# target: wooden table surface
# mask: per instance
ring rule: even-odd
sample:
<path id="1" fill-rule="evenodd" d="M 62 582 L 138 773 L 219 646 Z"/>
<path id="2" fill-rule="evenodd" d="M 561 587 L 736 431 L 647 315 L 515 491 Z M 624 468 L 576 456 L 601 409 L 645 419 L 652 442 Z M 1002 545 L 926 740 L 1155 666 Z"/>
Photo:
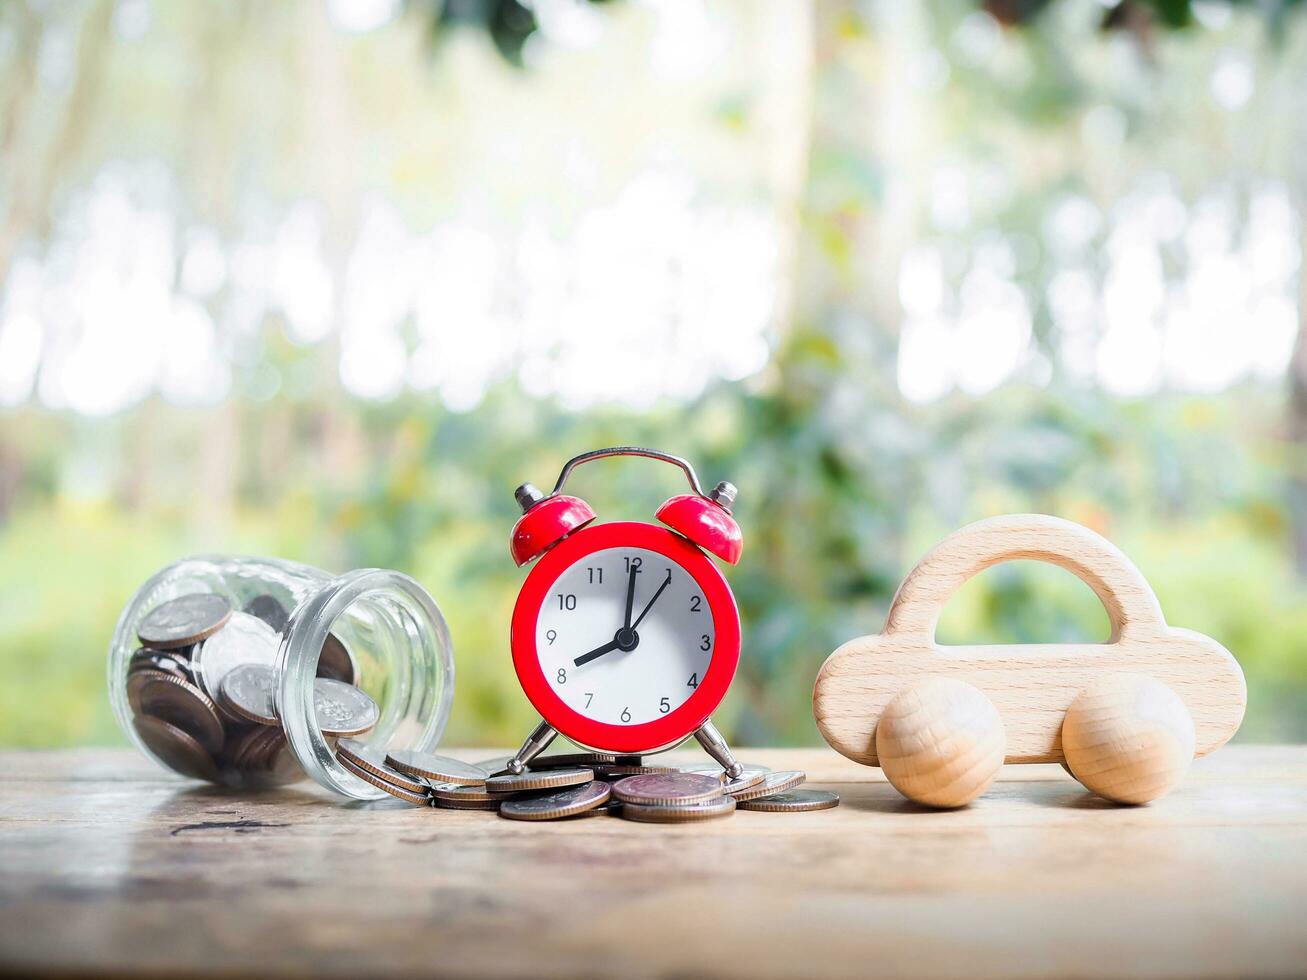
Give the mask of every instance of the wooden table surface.
<path id="1" fill-rule="evenodd" d="M 12 972 L 522 976 L 1115 976 L 1291 975 L 1307 972 L 1307 747 L 1232 747 L 1197 763 L 1180 790 L 1147 808 L 1116 808 L 1089 796 L 1055 766 L 1010 767 L 987 795 L 962 812 L 924 812 L 898 797 L 875 770 L 855 766 L 826 749 L 741 751 L 748 761 L 808 770 L 811 784 L 839 789 L 845 802 L 836 810 L 806 814 L 745 813 L 703 825 L 649 826 L 609 817 L 553 824 L 517 823 L 490 814 L 338 802 L 312 787 L 244 796 L 170 778 L 126 749 L 0 753 L 0 967 Z"/>

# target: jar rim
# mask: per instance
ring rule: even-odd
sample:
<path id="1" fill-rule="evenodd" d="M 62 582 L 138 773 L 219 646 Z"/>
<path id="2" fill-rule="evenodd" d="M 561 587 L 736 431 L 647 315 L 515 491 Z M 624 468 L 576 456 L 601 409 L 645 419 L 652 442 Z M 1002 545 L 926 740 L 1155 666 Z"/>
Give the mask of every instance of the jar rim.
<path id="1" fill-rule="evenodd" d="M 366 567 L 337 576 L 293 611 L 278 654 L 280 682 L 277 694 L 277 709 L 290 748 L 305 772 L 319 784 L 336 793 L 360 800 L 384 799 L 387 794 L 349 774 L 337 760 L 330 744 L 317 726 L 313 700 L 313 687 L 319 654 L 335 622 L 359 601 L 383 596 L 398 600 L 413 614 L 427 620 L 418 633 L 422 643 L 431 644 L 439 662 L 439 701 L 422 731 L 405 747 L 423 751 L 438 743 L 447 723 L 454 691 L 454 666 L 451 637 L 444 617 L 431 595 L 411 576 L 392 570 Z"/>

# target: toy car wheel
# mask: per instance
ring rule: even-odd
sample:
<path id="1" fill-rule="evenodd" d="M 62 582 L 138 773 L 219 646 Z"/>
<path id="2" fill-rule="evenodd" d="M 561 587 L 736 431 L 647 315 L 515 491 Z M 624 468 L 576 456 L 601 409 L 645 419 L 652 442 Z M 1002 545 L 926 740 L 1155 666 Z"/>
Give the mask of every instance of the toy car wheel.
<path id="1" fill-rule="evenodd" d="M 1194 756 L 1195 732 L 1192 718 L 1179 696 L 1164 683 L 1143 674 L 1109 674 L 1082 690 L 1069 707 L 1062 726 L 1062 746 L 1069 772 L 1093 793 L 1118 803 L 1141 804 L 1156 800 L 1174 788 L 1182 778 Z"/>
<path id="2" fill-rule="evenodd" d="M 1002 719 L 992 702 L 977 688 L 956 679 L 933 676 L 908 688 L 891 700 L 877 722 L 875 739 L 878 761 L 889 782 L 907 798 L 924 805 L 943 808 L 962 807 L 981 795 L 996 776 L 1004 760 L 1006 737 Z"/>

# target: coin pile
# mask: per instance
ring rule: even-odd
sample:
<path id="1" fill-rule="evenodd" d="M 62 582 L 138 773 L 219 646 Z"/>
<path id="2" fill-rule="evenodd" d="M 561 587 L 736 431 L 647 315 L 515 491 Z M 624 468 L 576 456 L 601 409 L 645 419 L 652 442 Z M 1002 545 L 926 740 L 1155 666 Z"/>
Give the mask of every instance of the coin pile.
<path id="1" fill-rule="evenodd" d="M 275 709 L 277 678 L 275 667 L 281 633 L 290 615 L 276 596 L 258 595 L 237 612 L 223 595 L 198 592 L 166 601 L 143 616 L 136 633 L 142 645 L 130 657 L 126 690 L 135 729 L 149 750 L 173 770 L 191 777 L 240 786 L 277 785 L 304 777 L 288 745 Z M 339 639 L 330 634 L 321 652 L 312 694 L 319 727 L 329 737 L 357 735 L 372 729 L 379 717 L 378 705 L 356 685 L 357 669 L 351 654 Z"/>
<path id="2" fill-rule="evenodd" d="M 337 743 L 337 759 L 349 772 L 412 805 L 452 809 L 497 811 L 504 818 L 531 821 L 581 818 L 607 813 L 642 822 L 677 823 L 700 821 L 731 814 L 738 808 L 771 812 L 797 812 L 831 808 L 840 802 L 837 793 L 794 789 L 807 777 L 800 771 L 773 772 L 766 767 L 747 765 L 741 776 L 730 780 L 719 766 L 649 766 L 641 757 L 583 753 L 558 754 L 536 758 L 524 772 L 515 775 L 505 768 L 511 757 L 496 757 L 473 765 L 430 753 L 410 751 L 384 751 L 347 737 Z"/>

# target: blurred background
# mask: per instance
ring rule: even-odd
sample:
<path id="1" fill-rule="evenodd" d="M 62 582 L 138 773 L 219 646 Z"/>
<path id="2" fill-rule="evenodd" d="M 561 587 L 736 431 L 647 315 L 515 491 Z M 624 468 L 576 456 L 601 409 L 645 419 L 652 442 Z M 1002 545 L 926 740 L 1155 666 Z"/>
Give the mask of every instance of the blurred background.
<path id="1" fill-rule="evenodd" d="M 460 673 L 448 742 L 515 745 L 535 720 L 510 668 L 506 624 L 523 576 L 507 555 L 517 483 L 551 484 L 566 457 L 605 444 L 644 443 L 691 457 L 706 482 L 735 481 L 746 556 L 729 577 L 741 603 L 746 642 L 740 675 L 718 721 L 737 744 L 814 744 L 809 694 L 819 663 L 844 639 L 878 629 L 898 579 L 937 538 L 973 518 L 1023 509 L 1059 514 L 1106 533 L 1143 568 L 1172 622 L 1213 634 L 1240 657 L 1251 689 L 1243 740 L 1307 739 L 1307 389 L 1302 252 L 1307 233 L 1307 21 L 1293 2 L 1022 0 L 836 3 L 813 0 L 328 0 L 180 4 L 139 0 L 0 0 L 0 744 L 36 746 L 120 742 L 104 692 L 104 656 L 117 614 L 141 580 L 170 560 L 194 552 L 271 554 L 338 570 L 375 565 L 407 570 L 433 591 L 451 623 Z M 1107 620 L 1090 590 L 1061 570 L 1014 562 L 977 576 L 947 607 L 940 636 L 953 643 L 1106 639 Z M 589 466 L 574 483 L 605 518 L 645 519 L 682 484 L 675 470 L 639 461 Z"/>

